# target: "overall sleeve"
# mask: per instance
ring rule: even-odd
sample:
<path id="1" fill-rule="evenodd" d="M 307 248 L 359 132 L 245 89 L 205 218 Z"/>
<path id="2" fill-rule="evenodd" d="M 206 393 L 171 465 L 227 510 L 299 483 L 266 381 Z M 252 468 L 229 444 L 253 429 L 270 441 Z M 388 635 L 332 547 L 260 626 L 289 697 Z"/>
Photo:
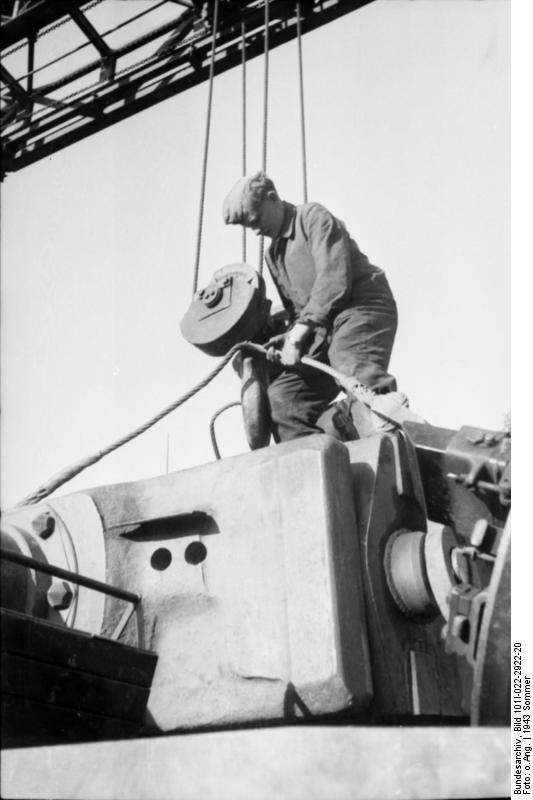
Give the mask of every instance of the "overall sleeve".
<path id="1" fill-rule="evenodd" d="M 315 204 L 310 206 L 305 217 L 302 221 L 311 255 L 315 266 L 316 276 L 308 302 L 298 316 L 297 321 L 314 327 L 318 325 L 327 326 L 338 311 L 344 308 L 351 295 L 352 287 L 352 257 L 349 237 L 344 227 L 333 215 L 320 205 Z"/>
<path id="2" fill-rule="evenodd" d="M 272 279 L 284 308 L 288 314 L 289 321 L 292 325 L 296 318 L 296 313 L 294 305 L 283 290 L 277 277 L 277 271 L 273 259 L 268 249 L 265 253 L 265 258 Z"/>

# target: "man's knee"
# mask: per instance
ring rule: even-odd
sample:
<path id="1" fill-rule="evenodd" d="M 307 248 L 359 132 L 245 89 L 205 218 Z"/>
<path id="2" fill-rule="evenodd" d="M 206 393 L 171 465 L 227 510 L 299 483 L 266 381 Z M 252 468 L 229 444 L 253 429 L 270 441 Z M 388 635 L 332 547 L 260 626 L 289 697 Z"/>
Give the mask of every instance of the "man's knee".
<path id="1" fill-rule="evenodd" d="M 344 361 L 338 360 L 332 366 L 337 369 L 343 374 L 355 378 L 373 391 L 380 394 L 398 390 L 395 378 L 380 364 L 369 362 L 365 362 L 355 363 L 349 360 Z"/>
<path id="2" fill-rule="evenodd" d="M 354 372 L 355 377 L 362 383 L 373 391 L 378 394 L 383 394 L 397 390 L 397 386 L 396 379 L 380 365 L 372 364 L 365 364 L 357 367 Z"/>

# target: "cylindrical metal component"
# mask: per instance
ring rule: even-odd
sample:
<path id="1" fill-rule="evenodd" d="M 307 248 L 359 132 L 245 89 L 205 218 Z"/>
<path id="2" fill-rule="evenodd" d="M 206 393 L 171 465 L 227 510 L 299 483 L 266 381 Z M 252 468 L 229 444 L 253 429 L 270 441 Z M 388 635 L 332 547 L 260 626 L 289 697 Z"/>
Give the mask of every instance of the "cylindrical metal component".
<path id="1" fill-rule="evenodd" d="M 39 616 L 45 615 L 47 607 L 46 598 L 46 593 L 49 583 L 43 576 L 19 562 L 1 559 L 2 606 L 18 612 Z M 39 560 L 45 557 L 39 545 L 40 540 L 21 529 L 4 523 L 1 533 L 1 549 L 11 555 Z"/>
<path id="2" fill-rule="evenodd" d="M 101 521 L 93 501 L 88 496 L 74 495 L 50 500 L 45 503 L 22 506 L 4 512 L 2 519 L 1 552 L 2 604 L 4 608 L 38 617 L 57 624 L 65 624 L 93 634 L 100 634 L 104 614 L 105 596 L 98 587 L 106 581 L 104 540 Z"/>
<path id="3" fill-rule="evenodd" d="M 389 589 L 394 600 L 399 609 L 407 616 L 419 619 L 424 622 L 434 618 L 438 614 L 439 608 L 430 587 L 425 565 L 424 546 L 426 534 L 420 531 L 411 531 L 401 530 L 392 534 L 388 540 L 385 551 L 385 570 Z"/>

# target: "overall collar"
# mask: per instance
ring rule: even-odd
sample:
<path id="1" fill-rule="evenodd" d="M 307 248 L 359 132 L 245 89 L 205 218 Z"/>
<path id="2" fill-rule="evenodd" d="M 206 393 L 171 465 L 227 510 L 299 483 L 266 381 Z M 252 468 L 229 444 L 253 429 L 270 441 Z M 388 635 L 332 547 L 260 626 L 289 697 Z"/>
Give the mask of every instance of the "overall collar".
<path id="1" fill-rule="evenodd" d="M 287 201 L 283 201 L 285 211 L 283 221 L 278 238 L 283 238 L 287 239 L 293 237 L 295 232 L 296 207 L 291 203 Z"/>

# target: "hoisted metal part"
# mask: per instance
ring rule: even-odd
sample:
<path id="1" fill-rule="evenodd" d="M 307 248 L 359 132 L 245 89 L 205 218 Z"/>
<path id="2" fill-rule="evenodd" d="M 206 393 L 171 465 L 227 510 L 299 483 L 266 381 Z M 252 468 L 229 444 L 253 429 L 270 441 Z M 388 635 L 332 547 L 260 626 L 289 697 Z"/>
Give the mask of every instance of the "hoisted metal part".
<path id="1" fill-rule="evenodd" d="M 209 355 L 224 356 L 232 346 L 242 341 L 253 339 L 266 324 L 270 303 L 266 298 L 265 284 L 263 279 L 249 264 L 235 263 L 226 266 L 215 272 L 211 281 L 205 288 L 196 293 L 192 302 L 180 324 L 181 331 L 186 340 Z"/>

